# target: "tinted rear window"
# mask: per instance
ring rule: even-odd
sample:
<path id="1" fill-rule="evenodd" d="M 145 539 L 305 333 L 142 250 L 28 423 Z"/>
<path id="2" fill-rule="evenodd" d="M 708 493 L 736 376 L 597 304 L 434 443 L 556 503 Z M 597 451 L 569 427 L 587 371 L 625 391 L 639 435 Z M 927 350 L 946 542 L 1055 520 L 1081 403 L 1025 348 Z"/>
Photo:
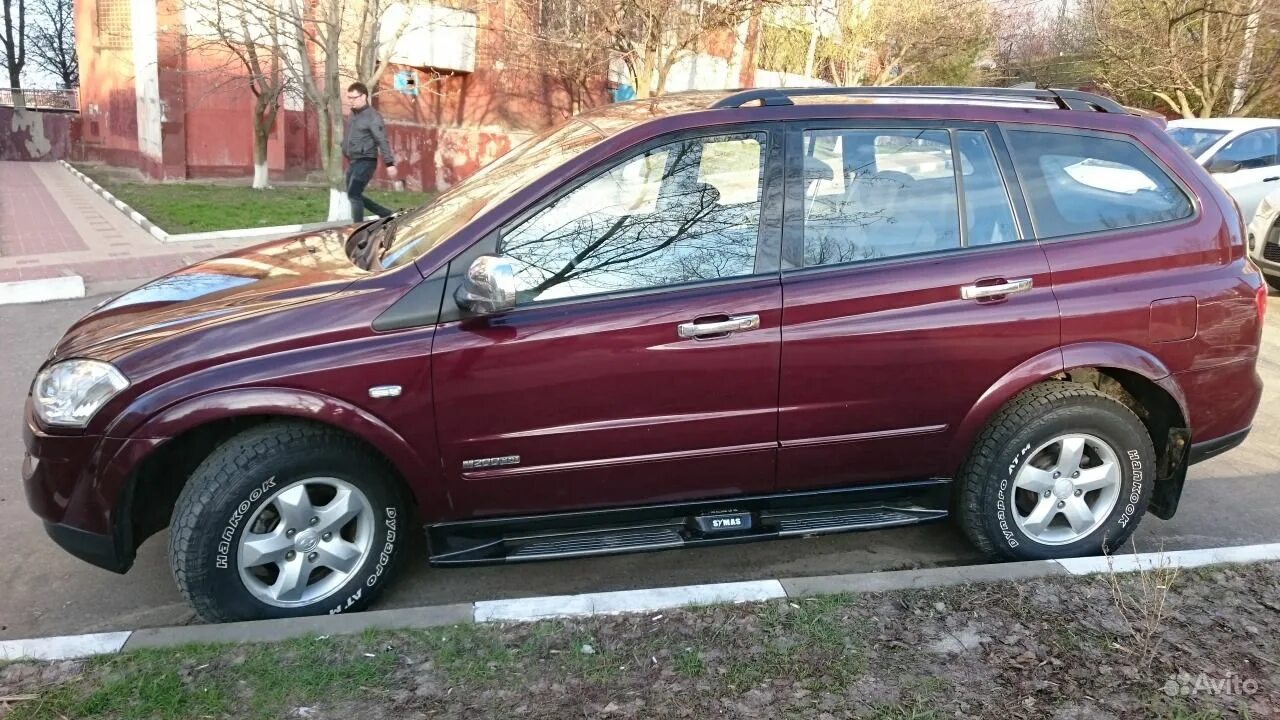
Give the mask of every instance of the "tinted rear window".
<path id="1" fill-rule="evenodd" d="M 1192 202 L 1176 183 L 1144 152 L 1132 142 L 1089 135 L 1031 131 L 1010 131 L 1009 137 L 1016 169 L 1032 211 L 1039 237 L 1056 237 L 1141 226 L 1189 217 L 1193 211 Z"/>

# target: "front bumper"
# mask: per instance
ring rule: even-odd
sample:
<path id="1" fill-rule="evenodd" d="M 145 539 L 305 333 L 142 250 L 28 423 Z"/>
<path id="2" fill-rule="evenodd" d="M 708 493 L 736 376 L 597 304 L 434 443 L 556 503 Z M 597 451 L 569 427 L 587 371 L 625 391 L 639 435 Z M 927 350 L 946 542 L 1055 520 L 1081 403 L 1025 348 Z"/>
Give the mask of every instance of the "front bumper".
<path id="1" fill-rule="evenodd" d="M 1248 257 L 1269 276 L 1280 276 L 1280 221 L 1280 206 L 1256 214 L 1247 230 Z"/>
<path id="2" fill-rule="evenodd" d="M 62 524 L 52 523 L 45 521 L 44 526 L 46 532 L 55 543 L 72 555 L 91 564 L 104 569 L 123 574 L 131 568 L 134 558 L 132 554 L 123 555 L 121 545 L 112 535 L 102 535 L 88 532 Z"/>
<path id="3" fill-rule="evenodd" d="M 125 532 L 113 519 L 113 511 L 123 484 L 108 468 L 108 462 L 127 442 L 94 435 L 57 435 L 44 432 L 35 422 L 28 404 L 24 433 L 25 454 L 22 471 L 24 490 L 29 506 L 44 522 L 47 534 L 59 545 L 77 557 L 114 572 L 125 572 L 133 563 L 133 553 Z"/>

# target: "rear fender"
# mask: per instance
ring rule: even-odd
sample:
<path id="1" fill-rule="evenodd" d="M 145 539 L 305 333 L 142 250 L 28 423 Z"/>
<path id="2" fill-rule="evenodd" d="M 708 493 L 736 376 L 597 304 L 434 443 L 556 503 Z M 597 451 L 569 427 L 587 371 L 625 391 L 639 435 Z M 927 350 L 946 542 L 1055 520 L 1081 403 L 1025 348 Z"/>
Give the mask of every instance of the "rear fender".
<path id="1" fill-rule="evenodd" d="M 1145 350 L 1121 343 L 1105 342 L 1086 342 L 1047 351 L 1028 360 L 1006 373 L 984 393 L 958 426 L 948 458 L 948 467 L 959 468 L 969 454 L 973 442 L 997 411 L 1024 390 L 1073 368 L 1096 367 L 1122 369 L 1144 377 L 1161 387 L 1174 398 L 1186 419 L 1190 422 L 1185 396 L 1166 366 L 1156 357 Z"/>

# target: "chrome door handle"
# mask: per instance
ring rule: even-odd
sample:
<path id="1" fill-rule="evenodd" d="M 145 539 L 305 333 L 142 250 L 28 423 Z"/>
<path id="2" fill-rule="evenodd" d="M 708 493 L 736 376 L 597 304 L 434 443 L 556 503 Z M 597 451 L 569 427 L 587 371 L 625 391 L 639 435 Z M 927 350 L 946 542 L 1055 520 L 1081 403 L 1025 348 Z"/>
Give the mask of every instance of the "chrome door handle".
<path id="1" fill-rule="evenodd" d="M 1029 278 L 1022 278 L 995 285 L 967 285 L 961 287 L 961 297 L 966 300 L 985 299 L 1029 291 L 1033 286 L 1033 280 Z"/>
<path id="2" fill-rule="evenodd" d="M 683 323 L 678 326 L 678 335 L 682 338 L 695 338 L 718 335 L 722 335 L 736 332 L 754 330 L 760 327 L 760 315 L 742 315 L 740 316 L 732 316 L 723 321 L 701 323 L 697 322 Z"/>

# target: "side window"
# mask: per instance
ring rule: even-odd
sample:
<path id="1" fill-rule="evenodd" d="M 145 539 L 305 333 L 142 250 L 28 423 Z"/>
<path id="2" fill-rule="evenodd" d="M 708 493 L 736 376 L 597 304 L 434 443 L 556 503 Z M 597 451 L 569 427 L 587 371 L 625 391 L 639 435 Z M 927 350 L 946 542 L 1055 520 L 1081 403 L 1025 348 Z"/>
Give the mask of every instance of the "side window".
<path id="1" fill-rule="evenodd" d="M 628 159 L 592 179 L 501 236 L 498 253 L 514 261 L 518 291 L 517 304 L 749 275 L 753 274 L 760 215 L 763 151 L 766 141 L 763 132 L 698 138 L 661 146 Z"/>
<path id="2" fill-rule="evenodd" d="M 959 214 L 949 135 L 943 130 L 813 130 L 804 132 L 804 253 L 806 266 L 838 264 L 935 251 L 960 246 Z"/>
<path id="3" fill-rule="evenodd" d="M 956 138 L 962 161 L 962 171 L 961 175 L 965 205 L 966 225 L 965 241 L 968 246 L 988 245 L 1014 241 L 1018 239 L 1015 227 L 1013 214 L 1006 188 L 987 134 L 981 131 L 962 130 L 956 132 Z"/>
<path id="4" fill-rule="evenodd" d="M 1146 225 L 1188 217 L 1194 212 L 1191 202 L 1174 181 L 1145 153 L 1131 142 L 1088 135 L 1013 130 L 1008 133 L 1016 170 L 1026 193 L 1039 235 L 1043 237 L 1056 237 Z"/>
<path id="5" fill-rule="evenodd" d="M 1254 169 L 1268 167 L 1280 164 L 1278 156 L 1277 138 L 1278 132 L 1275 128 L 1248 132 L 1231 141 L 1215 154 L 1211 161 L 1227 161 L 1240 163 L 1242 169 Z"/>

